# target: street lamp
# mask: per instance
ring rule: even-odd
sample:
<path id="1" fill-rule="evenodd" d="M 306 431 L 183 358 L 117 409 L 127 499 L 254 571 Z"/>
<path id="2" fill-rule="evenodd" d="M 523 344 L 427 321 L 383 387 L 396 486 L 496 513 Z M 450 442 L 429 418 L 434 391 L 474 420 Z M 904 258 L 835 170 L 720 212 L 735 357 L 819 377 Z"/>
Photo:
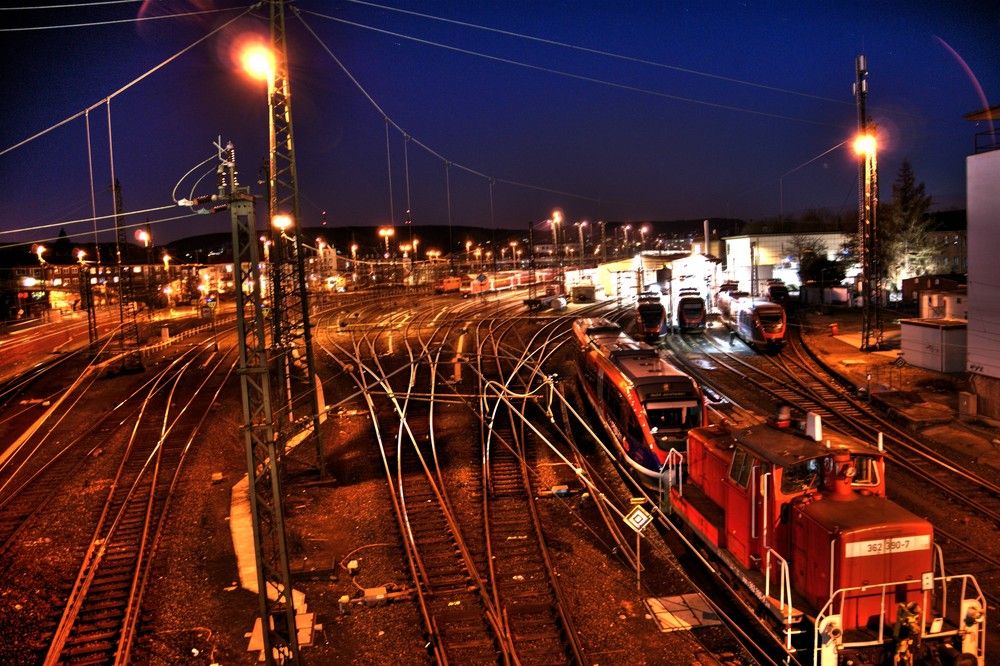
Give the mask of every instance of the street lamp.
<path id="1" fill-rule="evenodd" d="M 640 229 L 641 239 L 640 250 L 645 252 L 646 247 L 645 242 L 645 238 L 649 231 L 648 225 L 643 225 Z"/>
<path id="2" fill-rule="evenodd" d="M 47 250 L 46 246 L 38 244 L 33 247 L 34 254 L 36 254 L 40 265 L 41 285 L 42 295 L 46 302 L 42 304 L 43 311 L 47 309 L 46 284 L 45 269 L 46 260 L 44 260 L 43 255 Z"/>
<path id="3" fill-rule="evenodd" d="M 389 259 L 389 247 L 390 239 L 394 234 L 394 229 L 387 227 L 378 229 L 378 234 L 384 241 L 386 250 L 385 251 L 385 258 Z"/>
<path id="4" fill-rule="evenodd" d="M 586 250 L 584 236 L 584 228 L 588 225 L 588 221 L 581 221 L 575 224 L 578 226 L 580 244 L 581 258 L 584 256 Z"/>

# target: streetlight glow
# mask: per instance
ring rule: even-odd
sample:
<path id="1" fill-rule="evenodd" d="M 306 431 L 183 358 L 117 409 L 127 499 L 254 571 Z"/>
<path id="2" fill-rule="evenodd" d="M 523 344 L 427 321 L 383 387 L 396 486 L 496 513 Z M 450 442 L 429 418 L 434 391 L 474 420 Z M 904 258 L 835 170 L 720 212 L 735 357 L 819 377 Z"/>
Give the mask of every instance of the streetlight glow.
<path id="1" fill-rule="evenodd" d="M 870 134 L 867 134 L 858 136 L 853 145 L 856 153 L 860 155 L 869 155 L 874 153 L 876 149 L 876 140 L 874 135 Z"/>
<path id="2" fill-rule="evenodd" d="M 241 60 L 244 68 L 249 75 L 254 78 L 265 81 L 270 81 L 273 76 L 276 69 L 276 60 L 273 51 L 262 44 L 254 44 L 246 48 L 241 55 Z"/>
<path id="3" fill-rule="evenodd" d="M 277 214 L 272 219 L 272 225 L 282 233 L 292 226 L 293 222 L 291 216 L 284 214 Z"/>

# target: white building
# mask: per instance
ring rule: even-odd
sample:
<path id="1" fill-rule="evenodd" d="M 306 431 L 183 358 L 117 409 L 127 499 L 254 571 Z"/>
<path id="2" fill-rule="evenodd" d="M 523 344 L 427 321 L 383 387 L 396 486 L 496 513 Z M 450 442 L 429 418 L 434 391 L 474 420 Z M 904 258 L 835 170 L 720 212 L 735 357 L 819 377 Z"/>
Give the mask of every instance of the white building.
<path id="1" fill-rule="evenodd" d="M 966 367 L 972 387 L 977 397 L 977 410 L 980 415 L 995 419 L 1000 418 L 1000 284 L 995 263 L 1000 254 L 1000 149 L 994 136 L 991 143 L 984 147 L 987 151 L 968 156 L 966 160 L 969 264 L 968 279 L 968 350 Z M 1000 107 L 995 107 L 966 117 L 971 120 L 1000 120 Z"/>
<path id="2" fill-rule="evenodd" d="M 794 286 L 800 283 L 797 257 L 792 257 L 795 239 L 801 241 L 803 236 L 814 240 L 823 247 L 827 258 L 834 261 L 845 245 L 851 242 L 851 235 L 840 232 L 815 232 L 803 234 L 765 234 L 732 236 L 724 239 L 725 254 L 722 261 L 725 265 L 724 279 L 739 282 L 740 289 L 760 296 L 767 279 L 782 279 L 786 284 Z M 756 271 L 756 285 L 754 281 Z"/>

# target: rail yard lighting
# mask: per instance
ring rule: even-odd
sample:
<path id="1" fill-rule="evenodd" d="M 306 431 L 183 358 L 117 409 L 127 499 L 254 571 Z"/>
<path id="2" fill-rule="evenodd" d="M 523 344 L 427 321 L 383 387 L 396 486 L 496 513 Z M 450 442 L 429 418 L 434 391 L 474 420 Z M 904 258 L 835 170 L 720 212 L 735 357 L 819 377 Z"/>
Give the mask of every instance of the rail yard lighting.
<path id="1" fill-rule="evenodd" d="M 246 48 L 242 54 L 242 63 L 245 70 L 252 78 L 267 81 L 269 85 L 273 85 L 274 73 L 276 69 L 276 62 L 274 54 L 272 50 L 263 44 L 255 44 Z"/>
<path id="2" fill-rule="evenodd" d="M 270 239 L 263 235 L 261 235 L 259 240 L 263 243 L 264 255 L 264 261 L 269 263 L 270 259 L 270 249 L 272 242 Z"/>
<path id="3" fill-rule="evenodd" d="M 350 248 L 353 262 L 354 261 L 356 261 L 357 257 L 358 244 L 352 244 Z"/>
<path id="4" fill-rule="evenodd" d="M 293 226 L 293 221 L 291 216 L 286 214 L 277 214 L 272 219 L 272 225 L 283 234 L 290 228 Z"/>
<path id="5" fill-rule="evenodd" d="M 384 240 L 385 246 L 385 258 L 389 258 L 389 245 L 391 237 L 394 235 L 394 229 L 390 227 L 385 227 L 378 230 L 378 235 Z"/>
<path id="6" fill-rule="evenodd" d="M 135 232 L 135 236 L 138 241 L 142 243 L 145 248 L 149 248 L 151 241 L 151 235 L 144 229 L 140 229 Z"/>
<path id="7" fill-rule="evenodd" d="M 875 136 L 872 134 L 864 134 L 858 136 L 853 144 L 855 152 L 860 155 L 870 156 L 875 153 L 877 147 Z"/>

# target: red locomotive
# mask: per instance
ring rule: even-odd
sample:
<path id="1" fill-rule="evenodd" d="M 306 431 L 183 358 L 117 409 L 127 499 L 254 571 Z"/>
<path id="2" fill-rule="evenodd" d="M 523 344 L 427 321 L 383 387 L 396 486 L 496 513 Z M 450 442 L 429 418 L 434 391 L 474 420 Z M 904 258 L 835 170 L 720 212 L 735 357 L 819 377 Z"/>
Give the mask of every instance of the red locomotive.
<path id="1" fill-rule="evenodd" d="M 884 452 L 840 433 L 823 434 L 820 419 L 811 413 L 803 424 L 793 424 L 784 408 L 774 420 L 755 426 L 713 425 L 689 430 L 687 454 L 674 456 L 666 477 L 669 481 L 668 509 L 685 530 L 704 543 L 747 591 L 758 613 L 769 621 L 784 647 L 799 663 L 832 666 L 836 664 L 949 664 L 966 666 L 985 665 L 985 599 L 975 579 L 968 575 L 946 576 L 931 524 L 886 498 Z"/>

